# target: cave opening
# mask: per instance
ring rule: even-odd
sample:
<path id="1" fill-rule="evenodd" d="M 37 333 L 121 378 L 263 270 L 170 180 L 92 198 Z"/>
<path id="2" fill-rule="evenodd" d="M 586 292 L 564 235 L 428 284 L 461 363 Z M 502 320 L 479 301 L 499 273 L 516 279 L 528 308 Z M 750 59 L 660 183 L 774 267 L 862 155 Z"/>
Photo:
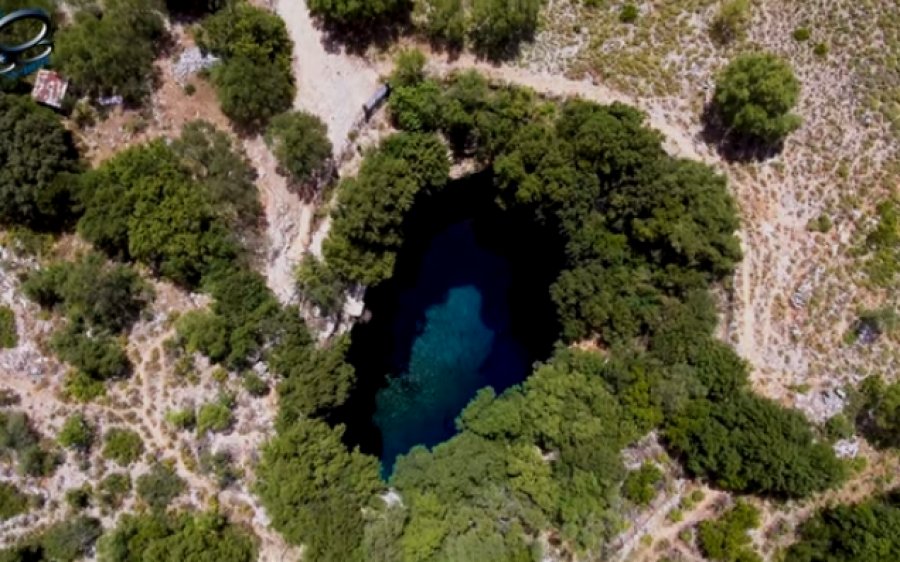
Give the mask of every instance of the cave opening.
<path id="1" fill-rule="evenodd" d="M 384 476 L 390 475 L 397 455 L 404 454 L 415 445 L 433 446 L 452 437 L 456 431 L 454 420 L 479 389 L 490 386 L 498 393 L 526 379 L 535 362 L 548 358 L 560 332 L 549 290 L 563 263 L 562 241 L 555 229 L 537 223 L 532 212 L 499 207 L 490 170 L 452 181 L 438 193 L 420 197 L 404 219 L 405 242 L 398 253 L 393 277 L 368 289 L 365 296 L 366 317 L 353 327 L 348 359 L 357 371 L 357 383 L 347 403 L 335 414 L 335 421 L 346 425 L 345 442 L 381 459 Z"/>

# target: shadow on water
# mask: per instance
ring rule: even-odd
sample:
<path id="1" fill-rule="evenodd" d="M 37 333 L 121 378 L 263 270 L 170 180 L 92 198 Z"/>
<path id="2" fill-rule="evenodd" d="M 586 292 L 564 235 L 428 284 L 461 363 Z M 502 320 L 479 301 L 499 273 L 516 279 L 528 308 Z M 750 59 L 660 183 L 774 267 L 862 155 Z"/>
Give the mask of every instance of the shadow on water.
<path id="1" fill-rule="evenodd" d="M 494 203 L 495 192 L 490 172 L 482 172 L 451 183 L 441 193 L 418 201 L 405 222 L 406 242 L 398 255 L 394 277 L 368 290 L 364 301 L 372 319 L 353 327 L 348 359 L 357 371 L 357 385 L 346 405 L 335 413 L 333 421 L 346 424 L 345 441 L 366 453 L 383 457 L 384 439 L 373 418 L 377 408 L 376 397 L 388 382 L 387 374 L 397 375 L 408 372 L 414 345 L 419 341 L 427 324 L 426 312 L 449 308 L 448 300 L 473 292 L 480 317 L 477 328 L 490 336 L 491 347 L 476 359 L 475 378 L 465 377 L 470 384 L 483 380 L 498 392 L 525 379 L 534 362 L 548 358 L 559 332 L 548 290 L 559 270 L 562 254 L 559 238 L 534 224 L 530 213 L 518 215 L 513 211 L 500 211 Z M 452 436 L 457 409 L 452 408 L 453 414 L 436 417 L 434 412 L 423 413 L 420 427 L 412 429 L 429 447 Z M 467 349 L 464 341 L 431 341 L 436 355 L 445 361 L 454 362 L 453 352 Z M 382 458 L 387 473 L 392 467 L 393 459 Z M 478 390 L 471 388 L 459 408 Z M 460 357 L 463 370 L 473 367 Z M 459 393 L 442 391 L 459 401 Z M 463 331 L 466 327 L 464 318 L 459 325 Z M 404 435 L 390 440 L 403 442 Z"/>

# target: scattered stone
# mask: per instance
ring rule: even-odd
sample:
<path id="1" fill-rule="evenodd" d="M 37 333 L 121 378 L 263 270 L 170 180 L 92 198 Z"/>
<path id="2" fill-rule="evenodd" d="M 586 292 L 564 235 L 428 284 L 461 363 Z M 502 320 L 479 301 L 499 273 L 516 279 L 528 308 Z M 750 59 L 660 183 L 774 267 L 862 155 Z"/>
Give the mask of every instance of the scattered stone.
<path id="1" fill-rule="evenodd" d="M 173 67 L 173 74 L 179 85 L 184 85 L 190 76 L 202 70 L 210 68 L 217 63 L 220 59 L 210 54 L 203 55 L 198 47 L 192 47 L 185 50 L 179 57 Z"/>
<path id="2" fill-rule="evenodd" d="M 845 458 L 854 458 L 858 455 L 860 446 L 860 439 L 855 437 L 848 439 L 843 439 L 838 441 L 833 445 L 833 449 L 837 457 L 844 459 Z"/>

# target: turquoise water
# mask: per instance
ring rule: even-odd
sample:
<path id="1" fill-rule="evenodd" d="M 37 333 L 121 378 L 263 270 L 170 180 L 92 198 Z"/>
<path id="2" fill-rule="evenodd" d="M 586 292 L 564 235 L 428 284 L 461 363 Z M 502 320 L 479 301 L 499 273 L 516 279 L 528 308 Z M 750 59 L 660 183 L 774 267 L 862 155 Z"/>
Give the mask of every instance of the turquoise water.
<path id="1" fill-rule="evenodd" d="M 528 353 L 513 334 L 510 323 L 509 287 L 512 279 L 507 259 L 479 246 L 469 220 L 453 225 L 436 236 L 426 248 L 416 271 L 398 292 L 389 333 L 382 340 L 389 354 L 387 384 L 376 393 L 373 420 L 381 434 L 381 458 L 384 471 L 389 475 L 397 455 L 406 453 L 414 445 L 434 446 L 455 434 L 454 420 L 480 387 L 491 386 L 498 392 L 524 379 L 529 369 Z"/>

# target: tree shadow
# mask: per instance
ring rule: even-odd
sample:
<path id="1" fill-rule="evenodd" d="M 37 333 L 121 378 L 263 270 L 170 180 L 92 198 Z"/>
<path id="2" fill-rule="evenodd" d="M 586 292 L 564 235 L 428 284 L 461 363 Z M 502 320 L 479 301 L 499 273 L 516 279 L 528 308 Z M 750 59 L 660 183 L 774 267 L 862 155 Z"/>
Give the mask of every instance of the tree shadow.
<path id="1" fill-rule="evenodd" d="M 317 16 L 314 20 L 315 27 L 323 33 L 322 43 L 326 51 L 331 54 L 338 54 L 342 53 L 359 56 L 364 55 L 367 50 L 373 47 L 381 51 L 386 51 L 402 37 L 411 34 L 413 29 L 409 12 L 404 12 L 387 16 L 379 20 L 369 22 L 364 26 L 343 24 Z"/>
<path id="2" fill-rule="evenodd" d="M 717 105 L 713 102 L 707 103 L 701 116 L 701 121 L 703 125 L 701 136 L 706 143 L 715 147 L 718 154 L 728 162 L 761 162 L 776 156 L 782 152 L 784 145 L 783 140 L 768 142 L 755 138 L 751 138 L 737 134 L 726 125 Z"/>

